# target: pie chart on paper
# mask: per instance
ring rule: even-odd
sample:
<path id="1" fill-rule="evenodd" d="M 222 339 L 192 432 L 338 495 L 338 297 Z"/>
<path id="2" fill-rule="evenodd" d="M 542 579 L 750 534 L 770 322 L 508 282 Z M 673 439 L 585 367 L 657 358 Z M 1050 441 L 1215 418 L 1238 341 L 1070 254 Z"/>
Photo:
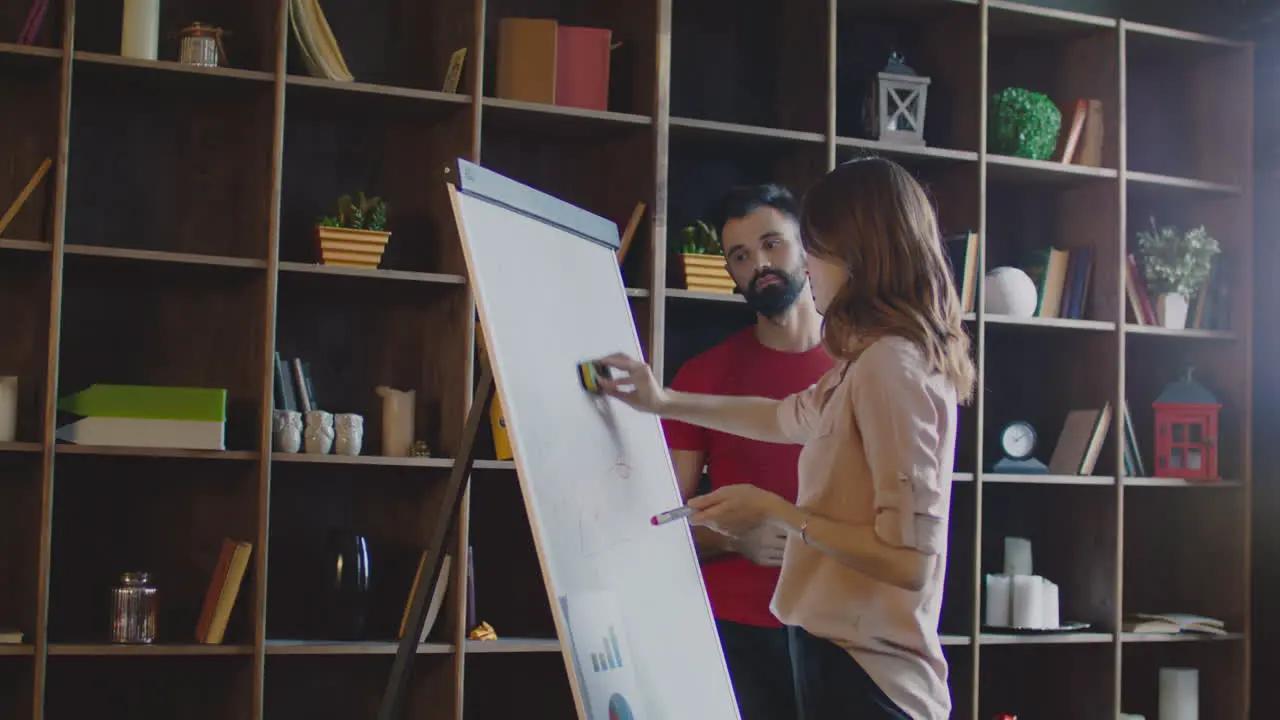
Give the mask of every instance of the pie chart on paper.
<path id="1" fill-rule="evenodd" d="M 614 693 L 610 698 L 608 704 L 608 716 L 609 720 L 635 720 L 634 716 L 629 705 L 624 697 L 620 694 Z"/>

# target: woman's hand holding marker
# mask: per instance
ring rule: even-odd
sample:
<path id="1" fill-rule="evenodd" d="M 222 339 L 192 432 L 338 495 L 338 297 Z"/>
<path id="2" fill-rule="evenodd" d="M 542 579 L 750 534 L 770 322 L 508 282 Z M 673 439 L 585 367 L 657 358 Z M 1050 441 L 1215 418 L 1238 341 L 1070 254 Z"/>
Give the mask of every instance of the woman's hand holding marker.
<path id="1" fill-rule="evenodd" d="M 743 483 L 725 486 L 706 494 L 693 497 L 687 501 L 687 505 L 699 511 L 690 518 L 690 523 L 706 526 L 722 534 L 735 538 L 742 537 L 763 524 L 777 522 L 783 507 L 792 505 L 779 496 L 757 486 Z"/>
<path id="2" fill-rule="evenodd" d="M 665 511 L 652 516 L 650 521 L 652 525 L 658 526 L 693 515 L 697 511 L 693 508 L 688 506 L 681 506 L 671 510 Z"/>
<path id="3" fill-rule="evenodd" d="M 780 514 L 780 508 L 789 504 L 779 496 L 751 484 L 736 484 L 723 487 L 709 493 L 689 498 L 687 504 L 651 517 L 651 524 L 658 525 L 687 517 L 691 524 L 706 526 L 720 533 L 734 538 L 741 537 L 767 523 L 776 522 Z"/>

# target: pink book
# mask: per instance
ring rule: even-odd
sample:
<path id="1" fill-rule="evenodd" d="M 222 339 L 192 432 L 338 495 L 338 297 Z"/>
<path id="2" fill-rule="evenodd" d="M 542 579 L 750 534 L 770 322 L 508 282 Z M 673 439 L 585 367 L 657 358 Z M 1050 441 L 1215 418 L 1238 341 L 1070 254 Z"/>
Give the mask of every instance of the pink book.
<path id="1" fill-rule="evenodd" d="M 569 26 L 561 25 L 557 29 L 555 104 L 603 111 L 608 109 L 610 62 L 611 30 L 604 28 Z"/>

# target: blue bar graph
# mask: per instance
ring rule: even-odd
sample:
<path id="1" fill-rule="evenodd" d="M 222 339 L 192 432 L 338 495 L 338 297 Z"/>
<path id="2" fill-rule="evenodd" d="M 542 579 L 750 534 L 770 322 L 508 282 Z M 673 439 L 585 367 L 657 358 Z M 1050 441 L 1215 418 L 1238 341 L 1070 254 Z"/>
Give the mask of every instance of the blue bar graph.
<path id="1" fill-rule="evenodd" d="M 590 654 L 593 672 L 605 672 L 622 667 L 622 659 L 616 634 L 614 628 L 610 626 L 606 637 L 602 638 L 603 652 Z"/>
<path id="2" fill-rule="evenodd" d="M 617 638 L 613 627 L 610 625 L 609 632 L 610 646 L 612 650 L 612 656 L 616 661 L 618 667 L 621 667 L 622 663 L 622 659 L 618 644 Z"/>

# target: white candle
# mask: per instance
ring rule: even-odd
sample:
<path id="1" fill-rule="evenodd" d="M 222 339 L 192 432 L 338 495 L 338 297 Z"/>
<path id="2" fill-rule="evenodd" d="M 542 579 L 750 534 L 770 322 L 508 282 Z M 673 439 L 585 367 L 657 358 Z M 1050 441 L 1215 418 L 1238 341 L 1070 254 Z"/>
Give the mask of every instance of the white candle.
<path id="1" fill-rule="evenodd" d="M 1059 587 L 1054 583 L 1043 578 L 1040 593 L 1040 616 L 1043 628 L 1055 629 L 1060 627 L 1059 592 Z"/>
<path id="2" fill-rule="evenodd" d="M 1044 627 L 1041 615 L 1041 599 L 1042 579 L 1036 576 L 1028 575 L 1019 575 L 1012 578 L 1013 597 L 1012 606 L 1012 622 L 1014 627 L 1021 628 L 1040 628 Z"/>
<path id="3" fill-rule="evenodd" d="M 122 56 L 153 60 L 157 59 L 158 53 L 159 21 L 159 0 L 124 0 L 122 29 L 121 52 Z"/>
<path id="4" fill-rule="evenodd" d="M 1010 578 L 1004 575 L 994 574 L 986 574 L 986 595 L 985 624 L 990 627 L 1000 628 L 1009 626 L 1011 606 L 1011 591 Z"/>
<path id="5" fill-rule="evenodd" d="M 1161 668 L 1159 674 L 1159 720 L 1198 720 L 1198 670 L 1189 668 Z"/>
<path id="6" fill-rule="evenodd" d="M 1006 537 L 1004 541 L 1004 574 L 1011 576 L 1023 575 L 1028 576 L 1033 575 L 1032 549 L 1031 540 L 1018 537 Z"/>

